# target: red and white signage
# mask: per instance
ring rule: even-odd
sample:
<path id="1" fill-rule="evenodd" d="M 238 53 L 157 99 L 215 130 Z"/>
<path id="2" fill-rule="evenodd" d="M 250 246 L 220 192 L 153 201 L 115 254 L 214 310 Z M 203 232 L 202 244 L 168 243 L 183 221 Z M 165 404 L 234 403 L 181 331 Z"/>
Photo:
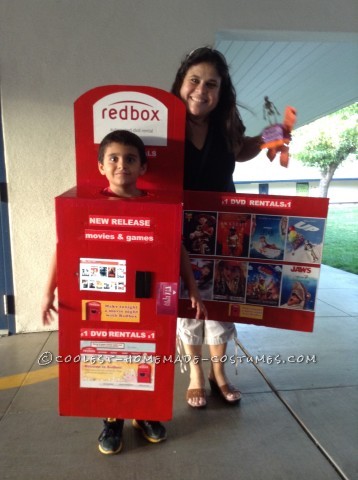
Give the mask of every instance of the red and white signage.
<path id="1" fill-rule="evenodd" d="M 162 102 L 152 96 L 136 91 L 128 91 L 116 92 L 106 96 L 97 101 L 93 106 L 93 130 L 94 143 L 99 144 L 106 134 L 114 130 L 123 129 L 131 131 L 141 137 L 145 145 L 150 146 L 166 146 L 168 133 L 168 109 Z"/>
<path id="2" fill-rule="evenodd" d="M 207 308 L 210 319 L 253 324 L 304 331 L 312 331 L 325 228 L 328 206 L 328 198 L 318 198 L 195 192 L 184 192 L 183 240 L 190 257 L 193 271 L 199 290 Z M 182 284 L 179 305 L 179 316 L 188 316 L 190 303 L 187 292 Z"/>

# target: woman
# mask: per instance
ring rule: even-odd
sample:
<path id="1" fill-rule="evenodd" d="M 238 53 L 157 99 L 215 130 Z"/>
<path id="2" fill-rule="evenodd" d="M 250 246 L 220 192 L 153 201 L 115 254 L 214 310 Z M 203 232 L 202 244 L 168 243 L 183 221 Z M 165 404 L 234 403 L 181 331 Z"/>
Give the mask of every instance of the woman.
<path id="1" fill-rule="evenodd" d="M 221 53 L 208 47 L 195 49 L 186 57 L 179 68 L 171 91 L 185 103 L 187 111 L 187 118 L 184 169 L 184 190 L 227 192 L 236 192 L 232 177 L 236 161 L 244 161 L 254 158 L 260 151 L 261 137 L 248 137 L 244 136 L 245 129 L 238 111 L 236 101 L 236 93 L 231 80 L 228 66 L 224 57 Z M 241 398 L 240 391 L 229 383 L 226 376 L 224 363 L 219 360 L 225 355 L 228 341 L 236 336 L 235 324 L 226 322 L 186 319 L 179 319 L 178 332 L 186 353 L 192 360 L 190 364 L 190 382 L 187 392 L 187 402 L 192 407 L 197 408 L 206 407 L 205 380 L 201 361 L 203 343 L 208 344 L 211 357 L 209 379 L 212 390 L 218 392 L 226 402 L 237 403 Z"/>

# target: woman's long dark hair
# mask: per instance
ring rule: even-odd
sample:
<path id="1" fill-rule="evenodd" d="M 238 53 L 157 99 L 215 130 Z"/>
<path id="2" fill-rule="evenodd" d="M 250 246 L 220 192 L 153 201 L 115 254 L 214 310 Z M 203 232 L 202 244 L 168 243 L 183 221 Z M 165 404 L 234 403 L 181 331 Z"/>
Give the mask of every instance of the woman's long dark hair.
<path id="1" fill-rule="evenodd" d="M 175 95 L 180 99 L 180 91 L 187 72 L 192 66 L 202 63 L 207 63 L 213 65 L 217 71 L 221 79 L 220 93 L 218 105 L 211 114 L 211 121 L 215 122 L 215 126 L 220 129 L 226 141 L 229 150 L 237 154 L 241 148 L 242 138 L 244 135 L 245 129 L 237 107 L 236 92 L 231 80 L 227 63 L 225 58 L 220 52 L 209 47 L 203 47 L 195 50 L 188 54 L 182 62 L 177 72 L 171 91 Z"/>

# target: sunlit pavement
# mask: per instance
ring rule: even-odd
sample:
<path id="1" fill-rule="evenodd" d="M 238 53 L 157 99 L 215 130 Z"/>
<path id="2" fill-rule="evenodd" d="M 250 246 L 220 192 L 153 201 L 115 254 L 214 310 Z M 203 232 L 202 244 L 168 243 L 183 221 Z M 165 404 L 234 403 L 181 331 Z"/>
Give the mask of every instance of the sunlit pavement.
<path id="1" fill-rule="evenodd" d="M 227 406 L 220 399 L 209 394 L 207 409 L 198 410 L 191 408 L 184 402 L 189 373 L 176 372 L 174 414 L 172 421 L 166 423 L 169 440 L 157 445 L 149 444 L 126 421 L 124 431 L 124 448 L 120 454 L 108 457 L 98 453 L 97 439 L 102 427 L 101 419 L 90 418 L 60 417 L 57 412 L 57 365 L 40 366 L 38 360 L 44 352 L 57 352 L 57 332 L 23 334 L 0 338 L 0 470 L 2 479 L 74 479 L 78 480 L 105 479 L 187 480 L 229 478 L 252 480 L 277 480 L 358 478 L 358 360 L 357 349 L 358 327 L 358 276 L 322 265 L 314 332 L 306 333 L 237 324 L 240 345 L 238 375 L 229 360 L 227 369 L 231 382 L 238 385 L 244 396 L 239 406 Z M 228 356 L 235 354 L 234 346 L 230 345 Z"/>

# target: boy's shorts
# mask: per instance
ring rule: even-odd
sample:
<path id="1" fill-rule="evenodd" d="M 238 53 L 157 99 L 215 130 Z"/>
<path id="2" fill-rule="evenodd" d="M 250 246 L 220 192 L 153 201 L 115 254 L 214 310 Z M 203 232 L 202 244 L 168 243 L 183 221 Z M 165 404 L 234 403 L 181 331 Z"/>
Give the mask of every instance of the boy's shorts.
<path id="1" fill-rule="evenodd" d="M 222 322 L 211 320 L 202 320 L 182 318 L 178 318 L 178 335 L 184 344 L 193 345 L 200 345 L 204 344 L 211 345 L 217 345 L 225 343 L 234 338 L 236 338 L 236 331 L 235 324 L 230 322 Z"/>

